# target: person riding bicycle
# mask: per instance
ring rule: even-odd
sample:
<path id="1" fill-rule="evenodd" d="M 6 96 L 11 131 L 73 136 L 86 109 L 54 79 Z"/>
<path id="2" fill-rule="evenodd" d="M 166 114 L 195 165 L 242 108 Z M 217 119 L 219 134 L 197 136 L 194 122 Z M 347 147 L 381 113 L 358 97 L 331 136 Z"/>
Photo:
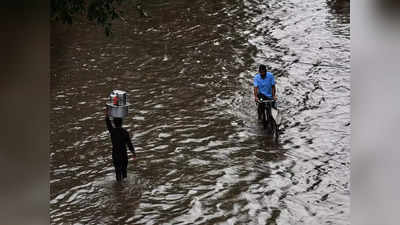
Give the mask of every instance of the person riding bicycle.
<path id="1" fill-rule="evenodd" d="M 276 96 L 275 81 L 273 74 L 271 72 L 267 72 L 266 66 L 261 64 L 259 67 L 259 73 L 256 74 L 254 78 L 254 92 L 255 102 L 260 103 L 260 99 L 265 100 L 277 100 Z M 258 105 L 258 118 L 261 119 L 262 112 L 263 108 L 263 104 L 259 104 Z M 274 104 L 273 103 L 273 107 L 276 108 Z"/>

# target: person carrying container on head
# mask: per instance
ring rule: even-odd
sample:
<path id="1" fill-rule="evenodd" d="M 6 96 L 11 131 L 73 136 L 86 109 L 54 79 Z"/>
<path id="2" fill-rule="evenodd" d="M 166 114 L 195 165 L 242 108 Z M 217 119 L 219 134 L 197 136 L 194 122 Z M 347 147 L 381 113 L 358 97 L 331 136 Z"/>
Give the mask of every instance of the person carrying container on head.
<path id="1" fill-rule="evenodd" d="M 129 150 L 133 153 L 133 160 L 136 160 L 136 155 L 135 150 L 132 144 L 129 133 L 122 127 L 122 118 L 114 118 L 113 120 L 115 127 L 112 126 L 111 122 L 106 109 L 106 116 L 105 118 L 108 130 L 111 135 L 112 146 L 112 157 L 117 181 L 121 181 L 122 179 L 127 177 L 127 173 L 128 157 L 127 150 L 126 146 L 128 146 Z"/>

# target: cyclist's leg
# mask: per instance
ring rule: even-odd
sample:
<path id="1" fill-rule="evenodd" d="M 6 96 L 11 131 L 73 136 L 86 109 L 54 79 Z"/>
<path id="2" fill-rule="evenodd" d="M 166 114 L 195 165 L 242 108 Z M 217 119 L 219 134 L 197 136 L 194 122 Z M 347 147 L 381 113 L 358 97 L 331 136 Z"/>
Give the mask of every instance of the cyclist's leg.
<path id="1" fill-rule="evenodd" d="M 265 108 L 263 103 L 258 103 L 258 117 L 261 121 L 265 121 L 265 115 L 264 108 Z M 264 99 L 264 95 L 260 93 L 258 93 L 257 96 L 259 100 L 260 100 Z"/>
<path id="2" fill-rule="evenodd" d="M 256 103 L 257 107 L 257 109 L 258 119 L 261 120 L 262 118 L 262 107 L 260 103 Z"/>
<path id="3" fill-rule="evenodd" d="M 261 118 L 263 122 L 266 122 L 267 118 L 267 116 L 265 112 L 266 107 L 265 103 L 261 103 L 263 104 L 259 104 L 261 105 L 261 109 L 260 109 L 262 117 Z M 258 95 L 257 95 L 260 100 L 264 100 L 268 98 L 263 94 L 259 92 Z"/>
<path id="4" fill-rule="evenodd" d="M 265 110 L 265 104 L 263 103 L 260 104 L 261 108 L 260 110 L 261 114 L 261 119 L 264 123 L 266 119 Z"/>

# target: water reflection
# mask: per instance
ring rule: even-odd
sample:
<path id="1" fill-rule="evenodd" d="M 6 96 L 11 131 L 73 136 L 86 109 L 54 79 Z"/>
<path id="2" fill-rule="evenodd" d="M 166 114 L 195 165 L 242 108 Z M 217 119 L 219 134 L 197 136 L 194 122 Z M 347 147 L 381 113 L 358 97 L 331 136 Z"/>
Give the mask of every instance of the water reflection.
<path id="1" fill-rule="evenodd" d="M 350 25 L 350 0 L 330 0 L 332 1 L 327 1 L 328 5 L 329 13 L 326 20 L 327 22 L 327 26 L 331 29 L 334 34 L 339 35 L 340 35 L 349 39 L 350 37 L 350 29 L 348 25 L 349 23 Z"/>
<path id="2" fill-rule="evenodd" d="M 350 11 L 350 0 L 327 0 L 327 3 L 330 8 L 331 12 L 344 15 L 349 15 Z"/>

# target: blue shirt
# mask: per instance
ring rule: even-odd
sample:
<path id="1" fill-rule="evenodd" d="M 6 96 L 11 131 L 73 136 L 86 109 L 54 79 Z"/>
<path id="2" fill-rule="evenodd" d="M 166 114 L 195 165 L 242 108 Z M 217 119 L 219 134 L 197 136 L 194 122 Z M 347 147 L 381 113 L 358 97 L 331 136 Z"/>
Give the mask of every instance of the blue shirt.
<path id="1" fill-rule="evenodd" d="M 260 93 L 261 93 L 268 97 L 272 97 L 272 85 L 275 85 L 275 82 L 273 74 L 269 72 L 266 72 L 266 75 L 264 79 L 263 80 L 261 76 L 258 72 L 254 78 L 254 86 L 257 87 L 258 87 Z"/>

